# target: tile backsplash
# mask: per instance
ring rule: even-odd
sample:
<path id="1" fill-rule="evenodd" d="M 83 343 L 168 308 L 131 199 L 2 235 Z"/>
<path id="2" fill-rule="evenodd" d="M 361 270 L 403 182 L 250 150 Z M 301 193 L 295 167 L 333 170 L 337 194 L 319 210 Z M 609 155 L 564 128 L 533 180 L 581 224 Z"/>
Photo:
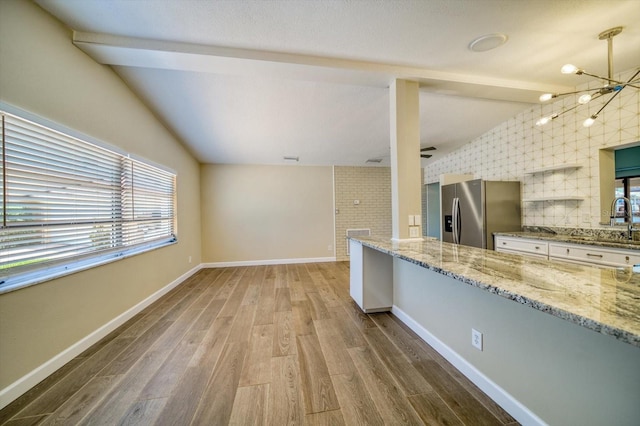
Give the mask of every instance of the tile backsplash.
<path id="1" fill-rule="evenodd" d="M 570 95 L 550 105 L 536 105 L 498 126 L 425 168 L 425 183 L 438 182 L 440 174 L 453 173 L 467 173 L 486 180 L 517 180 L 522 182 L 522 199 L 532 199 L 573 196 L 585 198 L 581 200 L 563 200 L 523 202 L 523 225 L 590 228 L 600 227 L 599 150 L 640 142 L 640 90 L 628 88 L 621 92 L 601 113 L 591 128 L 582 127 L 582 122 L 601 107 L 606 100 L 592 102 L 560 116 L 543 127 L 535 126 L 536 121 L 541 117 L 575 105 L 576 96 Z M 564 164 L 575 164 L 580 166 L 531 174 L 527 172 Z M 602 83 L 595 81 L 578 88 L 597 89 Z M 619 81 L 626 81 L 633 71 L 616 76 Z"/>

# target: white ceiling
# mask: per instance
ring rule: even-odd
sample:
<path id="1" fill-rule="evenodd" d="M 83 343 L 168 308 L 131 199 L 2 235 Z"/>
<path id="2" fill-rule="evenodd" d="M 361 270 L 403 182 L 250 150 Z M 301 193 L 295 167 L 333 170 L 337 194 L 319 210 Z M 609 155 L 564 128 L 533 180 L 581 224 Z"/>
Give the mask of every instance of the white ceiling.
<path id="1" fill-rule="evenodd" d="M 597 37 L 602 30 L 621 25 L 625 30 L 614 39 L 614 65 L 616 73 L 640 66 L 640 0 L 421 0 L 417 1 L 275 0 L 216 0 L 37 0 L 38 4 L 74 30 L 74 43 L 100 63 L 110 65 L 202 163 L 281 164 L 284 156 L 300 156 L 300 164 L 329 165 L 364 165 L 368 158 L 389 159 L 389 85 L 396 77 L 420 81 L 421 145 L 438 147 L 431 160 L 423 160 L 424 166 L 536 103 L 540 92 L 567 91 L 587 78 L 560 74 L 559 69 L 567 61 L 598 75 L 607 75 L 607 45 Z M 491 33 L 507 33 L 509 42 L 497 49 L 479 54 L 466 48 L 474 38 Z"/>

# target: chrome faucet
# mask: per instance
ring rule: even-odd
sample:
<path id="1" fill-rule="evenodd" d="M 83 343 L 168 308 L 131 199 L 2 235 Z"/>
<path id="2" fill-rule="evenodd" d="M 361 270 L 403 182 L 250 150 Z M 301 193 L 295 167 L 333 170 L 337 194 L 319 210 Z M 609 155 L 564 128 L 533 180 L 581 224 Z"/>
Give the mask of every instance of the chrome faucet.
<path id="1" fill-rule="evenodd" d="M 611 207 L 610 226 L 616 226 L 616 205 L 619 200 L 623 200 L 625 204 L 625 209 L 624 218 L 626 219 L 627 231 L 627 239 L 632 241 L 633 237 L 633 232 L 640 230 L 640 229 L 633 228 L 632 207 L 630 200 L 626 197 L 616 197 L 612 202 Z"/>

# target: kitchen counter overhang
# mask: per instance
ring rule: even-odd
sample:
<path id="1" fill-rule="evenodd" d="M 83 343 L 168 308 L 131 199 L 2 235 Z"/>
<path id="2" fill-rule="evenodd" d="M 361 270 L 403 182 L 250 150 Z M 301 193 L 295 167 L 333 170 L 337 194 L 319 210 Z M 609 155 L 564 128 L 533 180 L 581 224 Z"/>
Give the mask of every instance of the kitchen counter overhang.
<path id="1" fill-rule="evenodd" d="M 395 242 L 385 238 L 360 237 L 352 239 L 365 246 L 450 277 L 467 284 L 598 332 L 640 348 L 640 274 L 633 273 L 631 268 L 606 268 L 542 260 L 505 253 L 452 244 L 431 239 L 417 242 Z"/>

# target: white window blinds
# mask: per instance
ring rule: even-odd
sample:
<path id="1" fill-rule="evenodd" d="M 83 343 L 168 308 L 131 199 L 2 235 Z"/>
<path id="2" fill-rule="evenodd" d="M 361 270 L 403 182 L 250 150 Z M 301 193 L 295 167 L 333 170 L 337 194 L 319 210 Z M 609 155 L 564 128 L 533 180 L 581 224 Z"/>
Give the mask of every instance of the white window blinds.
<path id="1" fill-rule="evenodd" d="M 2 122 L 0 193 L 0 278 L 19 271 L 82 258 L 111 251 L 116 252 L 155 241 L 164 242 L 174 240 L 175 210 L 175 175 L 155 167 L 50 129 L 13 115 L 0 111 Z"/>

